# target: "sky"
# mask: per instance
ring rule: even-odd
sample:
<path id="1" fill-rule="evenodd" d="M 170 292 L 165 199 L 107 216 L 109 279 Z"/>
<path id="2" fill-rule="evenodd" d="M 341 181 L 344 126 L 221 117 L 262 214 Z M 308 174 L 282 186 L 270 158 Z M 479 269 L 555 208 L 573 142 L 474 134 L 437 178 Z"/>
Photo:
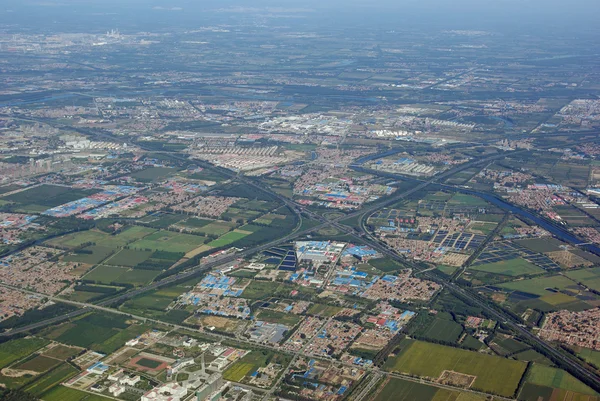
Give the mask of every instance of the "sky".
<path id="1" fill-rule="evenodd" d="M 100 25 L 109 23 L 110 19 L 125 24 L 129 21 L 164 27 L 180 24 L 188 26 L 209 22 L 211 18 L 237 14 L 261 13 L 301 17 L 305 21 L 321 24 L 348 26 L 355 24 L 379 26 L 386 29 L 403 26 L 440 27 L 451 29 L 489 29 L 509 33 L 515 29 L 522 30 L 535 29 L 566 31 L 576 34 L 595 27 L 600 11 L 600 0 L 305 0 L 301 1 L 293 0 L 2 0 L 0 7 L 0 23 L 36 27 L 56 24 L 64 26 L 66 30 L 80 30 L 84 27 L 95 30 L 94 20 Z"/>

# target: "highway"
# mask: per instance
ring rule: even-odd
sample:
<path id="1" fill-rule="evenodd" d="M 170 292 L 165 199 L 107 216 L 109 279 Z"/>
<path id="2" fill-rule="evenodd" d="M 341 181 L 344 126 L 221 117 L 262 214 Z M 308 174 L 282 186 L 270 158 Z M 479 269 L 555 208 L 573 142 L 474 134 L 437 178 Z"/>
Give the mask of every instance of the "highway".
<path id="1" fill-rule="evenodd" d="M 463 288 L 452 282 L 422 269 L 396 253 L 371 236 L 364 226 L 364 220 L 371 212 L 396 202 L 438 181 L 474 166 L 504 158 L 508 155 L 502 154 L 471 161 L 446 171 L 405 191 L 395 194 L 384 200 L 346 215 L 329 219 L 311 211 L 291 200 L 272 191 L 254 180 L 239 176 L 230 172 L 228 176 L 247 184 L 278 199 L 299 216 L 299 223 L 293 232 L 271 242 L 198 265 L 188 270 L 140 288 L 135 289 L 98 303 L 92 307 L 104 308 L 108 311 L 116 311 L 106 306 L 118 302 L 122 302 L 146 292 L 201 274 L 213 268 L 290 241 L 330 225 L 361 242 L 365 243 L 394 260 L 411 267 L 416 271 L 421 270 L 421 277 L 440 283 L 450 292 L 485 310 L 490 316 L 514 330 L 518 334 L 532 343 L 538 350 L 542 350 L 556 362 L 560 362 L 568 372 L 600 392 L 600 377 L 594 372 L 588 370 L 573 356 L 560 352 L 543 340 L 531 333 L 510 315 L 490 305 L 488 301 L 473 291 Z M 91 305 L 81 305 L 82 309 L 67 314 L 3 333 L 2 336 L 11 336 L 77 316 L 88 311 Z M 302 212 L 321 223 L 311 228 L 301 230 Z M 360 223 L 356 229 L 339 223 L 340 221 L 360 216 Z M 525 150 L 509 152 L 511 156 L 525 151 Z M 357 164 L 350 166 L 359 171 L 362 167 Z M 189 162 L 189 159 L 177 156 L 183 161 Z M 377 171 L 369 170 L 369 173 L 379 175 Z M 218 169 L 222 174 L 224 169 Z M 60 303 L 65 300 L 57 299 Z"/>

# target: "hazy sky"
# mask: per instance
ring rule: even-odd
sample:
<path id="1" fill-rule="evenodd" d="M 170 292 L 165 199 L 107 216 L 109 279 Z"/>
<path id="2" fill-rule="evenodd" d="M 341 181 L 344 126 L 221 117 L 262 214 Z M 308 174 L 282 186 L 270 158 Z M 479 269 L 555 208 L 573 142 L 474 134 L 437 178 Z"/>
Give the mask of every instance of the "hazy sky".
<path id="1" fill-rule="evenodd" d="M 408 25 L 440 27 L 456 29 L 484 29 L 488 27 L 493 30 L 509 32 L 513 29 L 536 29 L 568 31 L 585 33 L 585 30 L 595 26 L 600 15 L 600 0 L 305 0 L 301 1 L 293 0 L 0 0 L 0 24 L 15 24 L 33 27 L 53 23 L 76 29 L 86 26 L 96 18 L 98 24 L 110 23 L 105 15 L 113 15 L 113 20 L 121 23 L 132 22 L 136 25 L 156 23 L 163 28 L 179 24 L 191 26 L 210 22 L 211 15 L 225 15 L 229 12 L 247 8 L 251 12 L 260 9 L 268 13 L 283 13 L 282 8 L 289 8 L 289 14 L 296 14 L 316 24 L 344 25 L 349 26 L 353 24 L 370 25 L 387 29 Z M 307 9 L 312 9 L 318 12 L 301 12 Z"/>

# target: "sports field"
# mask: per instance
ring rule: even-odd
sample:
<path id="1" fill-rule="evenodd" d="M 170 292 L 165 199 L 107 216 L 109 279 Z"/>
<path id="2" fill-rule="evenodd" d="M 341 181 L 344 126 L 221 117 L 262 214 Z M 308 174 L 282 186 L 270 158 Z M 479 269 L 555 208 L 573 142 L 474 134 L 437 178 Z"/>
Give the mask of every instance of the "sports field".
<path id="1" fill-rule="evenodd" d="M 515 259 L 505 260 L 493 263 L 471 266 L 470 269 L 472 270 L 508 276 L 517 276 L 535 274 L 543 273 L 545 270 L 533 264 L 522 258 L 517 258 Z"/>
<path id="2" fill-rule="evenodd" d="M 445 346 L 418 341 L 408 341 L 401 352 L 395 357 L 389 359 L 385 365 L 385 369 L 392 371 L 436 379 L 446 370 L 457 372 L 469 375 L 476 376 L 472 388 L 509 397 L 513 395 L 526 368 L 525 362 L 516 361 Z"/>

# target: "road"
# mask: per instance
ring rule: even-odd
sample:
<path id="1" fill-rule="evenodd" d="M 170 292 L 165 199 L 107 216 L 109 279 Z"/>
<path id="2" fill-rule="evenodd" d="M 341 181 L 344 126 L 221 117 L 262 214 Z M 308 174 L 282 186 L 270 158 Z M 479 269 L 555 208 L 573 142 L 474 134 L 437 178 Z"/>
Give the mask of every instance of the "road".
<path id="1" fill-rule="evenodd" d="M 218 260 L 205 263 L 160 281 L 125 293 L 101 302 L 93 306 L 86 304 L 79 310 L 41 322 L 3 333 L 2 336 L 8 336 L 53 324 L 81 314 L 92 307 L 111 312 L 116 310 L 105 306 L 129 299 L 141 294 L 205 272 L 213 268 L 292 240 L 324 227 L 333 226 L 339 230 L 368 245 L 394 260 L 410 266 L 416 271 L 423 270 L 388 248 L 381 245 L 364 227 L 364 220 L 371 212 L 396 202 L 438 181 L 474 166 L 504 158 L 508 155 L 506 153 L 470 161 L 446 171 L 403 192 L 391 196 L 385 200 L 343 216 L 332 219 L 328 219 L 311 211 L 289 199 L 278 194 L 252 180 L 230 172 L 228 176 L 247 184 L 278 199 L 300 217 L 303 212 L 322 224 L 305 230 L 300 230 L 300 223 L 293 232 L 279 239 L 260 246 L 229 255 Z M 477 293 L 463 288 L 428 271 L 421 271 L 421 276 L 444 285 L 447 290 L 481 308 L 492 317 L 503 323 L 528 340 L 539 350 L 545 351 L 555 362 L 561 363 L 566 370 L 596 390 L 600 392 L 600 376 L 588 370 L 574 357 L 560 352 L 522 326 L 510 315 L 493 307 Z M 340 224 L 340 221 L 349 219 L 360 216 L 358 232 L 353 228 Z M 368 172 L 386 178 L 386 173 L 370 170 Z M 350 166 L 358 171 L 367 170 L 358 165 Z M 510 152 L 511 157 L 527 150 Z M 189 159 L 173 155 L 177 159 L 187 162 Z M 224 169 L 218 169 L 222 174 Z"/>

